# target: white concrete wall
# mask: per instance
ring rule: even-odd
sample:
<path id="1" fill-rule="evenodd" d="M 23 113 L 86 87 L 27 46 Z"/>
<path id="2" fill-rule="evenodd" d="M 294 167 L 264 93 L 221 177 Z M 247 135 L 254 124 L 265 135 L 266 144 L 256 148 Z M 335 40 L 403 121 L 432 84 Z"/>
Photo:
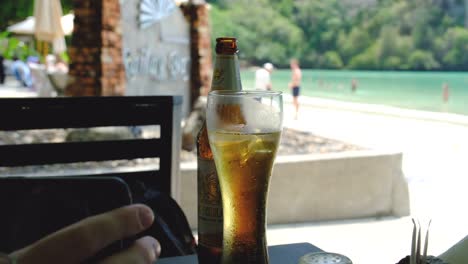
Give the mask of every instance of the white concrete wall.
<path id="1" fill-rule="evenodd" d="M 379 216 L 405 216 L 410 214 L 408 186 L 401 170 L 402 153 L 385 153 L 373 151 L 357 151 L 330 154 L 287 156 L 278 157 L 271 181 L 268 205 L 268 224 L 318 221 L 323 220 L 333 220 Z M 197 226 L 196 163 L 182 165 L 181 172 L 181 205 L 192 227 Z"/>

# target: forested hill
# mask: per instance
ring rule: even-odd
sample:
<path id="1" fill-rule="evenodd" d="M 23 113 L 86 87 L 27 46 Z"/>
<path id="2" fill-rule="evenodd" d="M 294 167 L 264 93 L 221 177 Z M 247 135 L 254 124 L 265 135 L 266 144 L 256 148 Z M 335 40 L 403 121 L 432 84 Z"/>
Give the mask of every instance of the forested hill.
<path id="1" fill-rule="evenodd" d="M 207 0 L 211 5 L 212 37 L 227 35 L 238 37 L 242 60 L 257 65 L 269 60 L 277 66 L 287 67 L 289 58 L 295 57 L 299 58 L 303 67 L 335 69 L 340 68 L 382 70 L 468 70 L 468 30 L 464 28 L 465 10 L 465 0 Z M 0 11 L 0 31 L 5 29 L 7 25 L 21 20 L 32 14 L 34 0 L 2 0 Z M 61 0 L 65 14 L 72 9 L 72 0 Z"/>
<path id="2" fill-rule="evenodd" d="M 211 19 L 213 28 L 212 37 L 227 35 L 239 37 L 240 57 L 249 63 L 257 65 L 269 60 L 276 65 L 286 67 L 290 57 L 298 57 L 304 67 L 336 69 L 341 68 L 379 70 L 468 70 L 468 30 L 464 27 L 465 9 L 463 0 L 289 0 L 212 0 Z"/>

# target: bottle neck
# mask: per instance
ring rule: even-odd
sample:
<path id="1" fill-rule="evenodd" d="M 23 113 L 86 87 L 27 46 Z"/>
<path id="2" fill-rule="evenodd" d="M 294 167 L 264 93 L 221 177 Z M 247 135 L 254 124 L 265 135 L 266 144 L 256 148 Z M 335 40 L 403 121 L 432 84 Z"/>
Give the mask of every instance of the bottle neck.
<path id="1" fill-rule="evenodd" d="M 236 54 L 231 55 L 217 54 L 214 67 L 212 83 L 211 90 L 231 90 L 238 91 L 242 90 L 240 75 L 239 64 L 238 58 Z"/>

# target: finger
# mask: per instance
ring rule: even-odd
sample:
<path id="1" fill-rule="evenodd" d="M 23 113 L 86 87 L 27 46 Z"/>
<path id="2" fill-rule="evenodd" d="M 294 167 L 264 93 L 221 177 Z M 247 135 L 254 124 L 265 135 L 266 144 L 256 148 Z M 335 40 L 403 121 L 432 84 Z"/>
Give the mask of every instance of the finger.
<path id="1" fill-rule="evenodd" d="M 140 232 L 151 226 L 154 219 L 154 215 L 150 208 L 144 205 L 130 205 L 112 211 L 88 218 L 56 232 L 20 251 L 18 256 L 20 263 L 79 263 L 91 256 L 95 255 L 98 251 L 116 241 L 131 236 Z"/>
<path id="2" fill-rule="evenodd" d="M 159 242 L 155 239 L 151 237 L 145 237 L 138 240 L 128 249 L 115 255 L 111 256 L 99 263 L 102 264 L 118 264 L 122 263 L 143 264 L 150 264 L 154 263 L 159 255 L 160 255 L 161 249 Z"/>

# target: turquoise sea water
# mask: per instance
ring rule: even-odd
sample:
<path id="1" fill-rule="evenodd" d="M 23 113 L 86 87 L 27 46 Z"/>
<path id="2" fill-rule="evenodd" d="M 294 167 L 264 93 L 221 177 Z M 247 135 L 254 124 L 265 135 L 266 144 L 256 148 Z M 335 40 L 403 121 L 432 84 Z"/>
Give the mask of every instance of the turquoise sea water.
<path id="1" fill-rule="evenodd" d="M 349 71 L 327 70 L 303 70 L 303 82 L 301 88 L 301 95 L 364 103 L 377 104 L 418 110 L 454 113 L 468 115 L 468 73 L 464 72 L 396 72 L 374 71 Z M 290 70 L 275 70 L 272 75 L 273 89 L 289 93 L 288 84 L 290 77 Z M 242 70 L 241 75 L 244 89 L 254 89 L 254 70 Z M 449 102 L 444 103 L 442 97 L 442 87 L 444 83 L 448 84 L 450 92 Z M 351 91 L 351 79 L 356 79 L 359 84 L 355 93 Z"/>

